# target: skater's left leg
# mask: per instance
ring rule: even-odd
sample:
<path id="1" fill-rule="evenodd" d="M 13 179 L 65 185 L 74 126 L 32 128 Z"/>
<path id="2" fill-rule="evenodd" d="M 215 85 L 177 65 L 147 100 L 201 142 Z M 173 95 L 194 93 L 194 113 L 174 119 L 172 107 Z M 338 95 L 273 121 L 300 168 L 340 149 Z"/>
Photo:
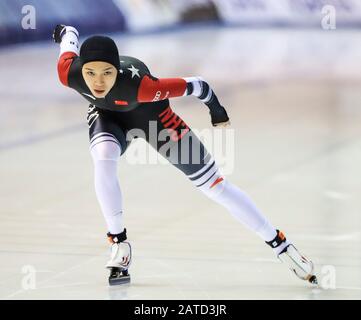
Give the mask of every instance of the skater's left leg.
<path id="1" fill-rule="evenodd" d="M 182 138 L 179 142 L 170 147 L 168 154 L 164 154 L 164 150 L 160 150 L 167 159 L 187 176 L 195 186 L 209 198 L 225 207 L 237 220 L 261 237 L 264 241 L 268 242 L 274 239 L 277 235 L 277 231 L 260 210 L 259 210 L 247 194 L 242 191 L 236 186 L 230 182 L 221 174 L 215 161 L 211 155 L 205 148 L 193 131 L 189 130 Z M 289 244 L 285 241 L 275 248 L 276 253 L 280 252 Z"/>
<path id="2" fill-rule="evenodd" d="M 240 222 L 261 237 L 273 250 L 279 259 L 283 262 L 300 278 L 317 285 L 317 280 L 313 271 L 313 263 L 299 253 L 295 247 L 286 238 L 281 231 L 275 229 L 269 221 L 264 215 L 256 206 L 248 195 L 242 191 L 236 186 L 227 180 L 220 172 L 214 160 L 209 155 L 209 161 L 203 168 L 188 176 L 195 186 L 208 197 L 223 206 Z"/>
<path id="3" fill-rule="evenodd" d="M 213 158 L 209 156 L 209 161 L 205 164 L 203 168 L 188 176 L 188 177 L 196 187 L 208 197 L 219 204 L 226 208 L 232 215 L 235 218 L 249 229 L 254 232 L 266 242 L 272 241 L 277 235 L 277 230 L 257 207 L 250 197 L 243 191 L 224 177 L 220 172 Z M 288 244 L 288 241 L 284 241 L 274 248 L 276 254 L 280 253 Z"/>
<path id="4" fill-rule="evenodd" d="M 214 160 L 210 157 L 209 161 L 203 168 L 188 176 L 195 186 L 207 196 L 211 199 L 225 207 L 237 220 L 260 236 L 273 250 L 279 259 L 283 262 L 300 278 L 317 285 L 317 280 L 314 274 L 314 270 L 313 263 L 299 253 L 295 247 L 286 238 L 281 231 L 275 229 L 269 221 L 264 215 L 256 206 L 248 195 L 242 191 L 235 185 L 228 181 L 220 172 Z"/>
<path id="5" fill-rule="evenodd" d="M 237 187 L 229 182 L 221 175 L 213 158 L 207 151 L 202 143 L 194 133 L 179 116 L 174 113 L 172 109 L 168 106 L 155 118 L 158 122 L 157 133 L 158 137 L 170 135 L 169 143 L 161 142 L 166 139 L 157 140 L 148 138 L 148 142 L 171 163 L 189 177 L 196 187 L 213 200 L 227 208 L 234 217 L 240 222 L 256 233 L 265 241 L 271 241 L 276 237 L 277 231 L 260 211 L 256 207 L 249 197 Z M 288 243 L 284 242 L 276 249 L 280 251 Z M 152 144 L 152 141 L 157 141 L 157 144 Z"/>
<path id="6" fill-rule="evenodd" d="M 298 276 L 303 279 L 311 280 L 313 276 L 313 266 L 311 262 L 304 258 L 286 238 L 280 231 L 275 228 L 265 216 L 256 206 L 248 195 L 226 179 L 220 172 L 213 158 L 208 152 L 198 138 L 179 116 L 174 113 L 170 107 L 169 107 L 159 114 L 160 121 L 158 121 L 158 133 L 163 129 L 167 130 L 173 143 L 164 149 L 162 143 L 153 146 L 176 167 L 184 173 L 191 180 L 193 184 L 209 198 L 225 207 L 236 219 L 259 236 L 269 245 L 270 245 L 276 254 L 282 261 L 287 263 L 290 269 Z"/>

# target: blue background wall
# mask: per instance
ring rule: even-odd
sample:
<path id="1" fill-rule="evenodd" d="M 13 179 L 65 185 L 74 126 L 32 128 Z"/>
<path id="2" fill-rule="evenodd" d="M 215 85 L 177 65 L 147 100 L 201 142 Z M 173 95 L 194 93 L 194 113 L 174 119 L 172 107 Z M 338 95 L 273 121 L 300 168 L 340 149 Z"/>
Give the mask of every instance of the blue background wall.
<path id="1" fill-rule="evenodd" d="M 111 0 L 63 0 L 59 1 L 53 0 L 0 0 L 0 45 L 31 41 L 45 39 L 50 39 L 54 26 L 59 23 L 76 26 L 82 35 L 98 32 L 102 32 L 121 31 L 126 29 L 125 19 L 120 11 Z M 36 13 L 36 29 L 23 30 L 21 22 L 25 15 L 21 12 L 24 5 L 30 5 L 34 6 Z"/>

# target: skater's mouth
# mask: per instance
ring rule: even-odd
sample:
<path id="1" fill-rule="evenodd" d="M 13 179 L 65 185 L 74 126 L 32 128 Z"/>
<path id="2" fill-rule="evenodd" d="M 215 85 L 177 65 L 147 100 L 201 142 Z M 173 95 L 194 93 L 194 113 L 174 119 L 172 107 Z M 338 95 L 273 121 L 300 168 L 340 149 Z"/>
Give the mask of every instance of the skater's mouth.
<path id="1" fill-rule="evenodd" d="M 94 92 L 99 95 L 104 93 L 106 91 L 104 90 L 94 89 Z"/>

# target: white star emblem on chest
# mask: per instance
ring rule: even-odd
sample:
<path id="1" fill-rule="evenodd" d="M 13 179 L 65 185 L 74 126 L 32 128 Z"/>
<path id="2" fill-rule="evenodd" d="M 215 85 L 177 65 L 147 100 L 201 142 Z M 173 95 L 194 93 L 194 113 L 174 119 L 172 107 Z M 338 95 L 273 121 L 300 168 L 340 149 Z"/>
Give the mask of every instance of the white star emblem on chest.
<path id="1" fill-rule="evenodd" d="M 140 69 L 135 68 L 132 64 L 130 68 L 126 68 L 132 72 L 132 79 L 134 76 L 138 76 L 140 79 L 139 70 Z"/>

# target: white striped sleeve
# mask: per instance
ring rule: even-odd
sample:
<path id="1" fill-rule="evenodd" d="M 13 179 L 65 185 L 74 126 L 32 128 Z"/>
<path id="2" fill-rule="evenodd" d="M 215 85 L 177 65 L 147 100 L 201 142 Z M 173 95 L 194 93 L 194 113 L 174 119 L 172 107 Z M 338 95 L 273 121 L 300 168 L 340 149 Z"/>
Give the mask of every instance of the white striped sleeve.
<path id="1" fill-rule="evenodd" d="M 62 40 L 60 44 L 60 52 L 59 56 L 66 52 L 73 52 L 77 55 L 79 55 L 79 42 L 78 38 L 79 36 L 78 32 L 75 28 L 71 27 L 66 27 L 66 31 L 62 38 Z"/>

